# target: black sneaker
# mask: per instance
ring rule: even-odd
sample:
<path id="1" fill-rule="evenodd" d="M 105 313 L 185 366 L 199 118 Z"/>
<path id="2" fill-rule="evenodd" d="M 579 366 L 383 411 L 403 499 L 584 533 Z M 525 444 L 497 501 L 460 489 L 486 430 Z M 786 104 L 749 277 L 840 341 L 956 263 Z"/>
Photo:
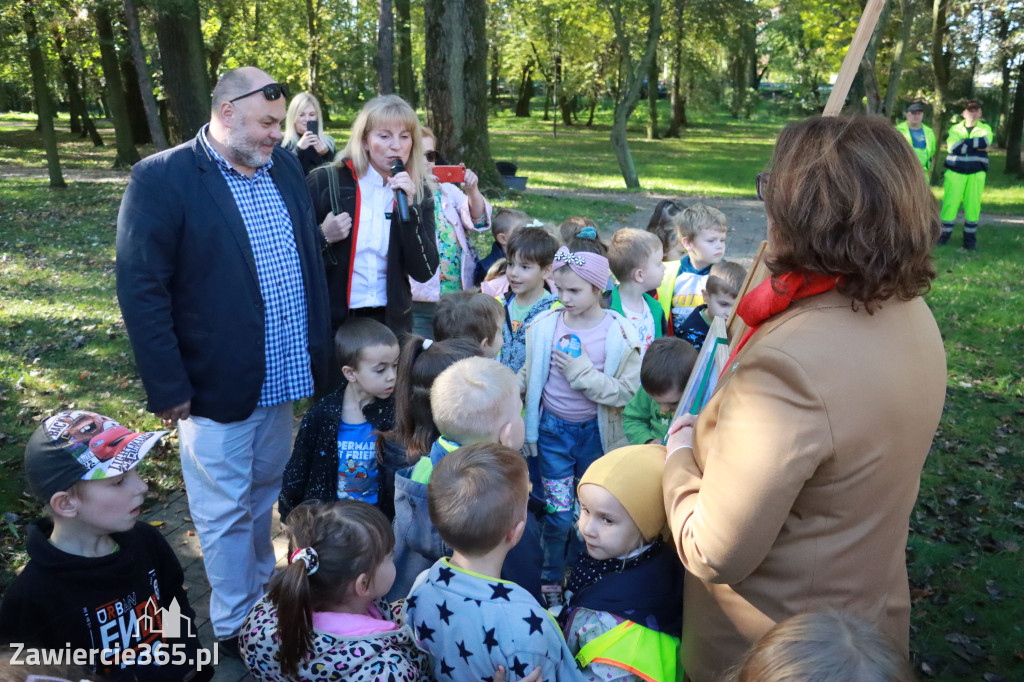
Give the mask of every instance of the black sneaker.
<path id="1" fill-rule="evenodd" d="M 238 634 L 234 636 L 218 640 L 219 652 L 220 656 L 237 660 L 242 660 L 242 655 L 239 646 L 239 639 Z"/>
<path id="2" fill-rule="evenodd" d="M 977 246 L 977 241 L 976 234 L 964 234 L 963 245 L 963 249 L 967 251 L 972 251 L 976 250 Z"/>
<path id="3" fill-rule="evenodd" d="M 942 231 L 938 240 L 937 244 L 941 246 L 946 245 L 949 241 L 952 235 L 952 231 L 946 232 L 947 231 Z"/>

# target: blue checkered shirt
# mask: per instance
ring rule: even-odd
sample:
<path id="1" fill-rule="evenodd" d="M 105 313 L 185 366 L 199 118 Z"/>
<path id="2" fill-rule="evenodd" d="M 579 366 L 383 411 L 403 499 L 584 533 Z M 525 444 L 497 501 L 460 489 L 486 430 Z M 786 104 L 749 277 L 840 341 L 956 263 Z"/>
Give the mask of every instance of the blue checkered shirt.
<path id="1" fill-rule="evenodd" d="M 257 406 L 271 406 L 313 395 L 313 382 L 308 345 L 308 318 L 305 288 L 289 210 L 269 172 L 273 165 L 273 160 L 256 170 L 252 179 L 239 172 L 210 145 L 205 126 L 201 133 L 201 140 L 218 166 L 232 194 L 243 219 L 254 256 L 264 308 L 265 322 L 265 352 L 266 376 Z"/>

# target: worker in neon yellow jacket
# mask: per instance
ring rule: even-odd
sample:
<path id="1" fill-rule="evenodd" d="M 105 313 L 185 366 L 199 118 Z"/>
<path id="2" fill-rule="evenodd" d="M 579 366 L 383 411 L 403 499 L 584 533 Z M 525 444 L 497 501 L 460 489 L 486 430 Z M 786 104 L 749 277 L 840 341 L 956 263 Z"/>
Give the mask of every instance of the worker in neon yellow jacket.
<path id="1" fill-rule="evenodd" d="M 927 178 L 931 171 L 936 149 L 936 138 L 932 128 L 923 124 L 925 106 L 921 101 L 916 101 L 909 104 L 905 111 L 905 120 L 897 125 L 897 129 L 907 139 L 920 162 Z"/>
<path id="2" fill-rule="evenodd" d="M 993 133 L 991 128 L 981 121 L 982 108 L 980 103 L 972 100 L 967 102 L 962 113 L 964 119 L 950 129 L 947 139 L 947 156 L 945 161 L 944 192 L 941 211 L 942 229 L 938 244 L 946 244 L 951 237 L 959 208 L 963 204 L 965 216 L 963 235 L 963 245 L 966 250 L 976 249 L 978 221 L 980 217 L 981 199 L 989 163 L 987 149 L 993 142 Z"/>

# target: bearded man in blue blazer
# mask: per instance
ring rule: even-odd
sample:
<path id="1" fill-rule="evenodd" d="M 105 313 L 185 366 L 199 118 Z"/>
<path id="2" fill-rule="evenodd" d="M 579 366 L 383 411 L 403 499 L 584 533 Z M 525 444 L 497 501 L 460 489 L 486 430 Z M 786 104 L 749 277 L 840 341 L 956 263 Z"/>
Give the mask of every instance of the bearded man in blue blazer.
<path id="1" fill-rule="evenodd" d="M 297 157 L 277 146 L 286 112 L 286 89 L 254 66 L 225 72 L 213 91 L 211 120 L 193 140 L 139 162 L 133 169 L 119 212 L 117 234 L 117 294 L 151 411 L 178 426 L 182 465 L 191 515 L 198 531 L 211 589 L 210 618 L 222 652 L 237 655 L 237 634 L 251 606 L 262 596 L 275 562 L 271 536 L 271 514 L 291 448 L 292 402 L 311 395 L 326 376 L 331 353 L 329 310 L 318 228 Z"/>

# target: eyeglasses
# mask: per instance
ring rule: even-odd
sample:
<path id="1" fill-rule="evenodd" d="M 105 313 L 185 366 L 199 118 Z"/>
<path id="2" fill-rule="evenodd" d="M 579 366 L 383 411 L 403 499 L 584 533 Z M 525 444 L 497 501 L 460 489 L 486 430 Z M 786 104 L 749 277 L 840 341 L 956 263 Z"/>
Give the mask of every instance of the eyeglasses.
<path id="1" fill-rule="evenodd" d="M 763 202 L 765 199 L 764 195 L 767 189 L 770 174 L 766 172 L 756 174 L 756 194 L 758 199 Z"/>
<path id="2" fill-rule="evenodd" d="M 425 157 L 428 162 L 432 163 L 436 163 L 439 157 L 437 151 L 433 150 L 425 152 Z"/>
<path id="3" fill-rule="evenodd" d="M 287 99 L 290 96 L 286 85 L 281 83 L 272 83 L 229 100 L 230 103 L 246 98 L 257 93 L 262 93 L 267 101 L 275 101 L 283 96 Z"/>

